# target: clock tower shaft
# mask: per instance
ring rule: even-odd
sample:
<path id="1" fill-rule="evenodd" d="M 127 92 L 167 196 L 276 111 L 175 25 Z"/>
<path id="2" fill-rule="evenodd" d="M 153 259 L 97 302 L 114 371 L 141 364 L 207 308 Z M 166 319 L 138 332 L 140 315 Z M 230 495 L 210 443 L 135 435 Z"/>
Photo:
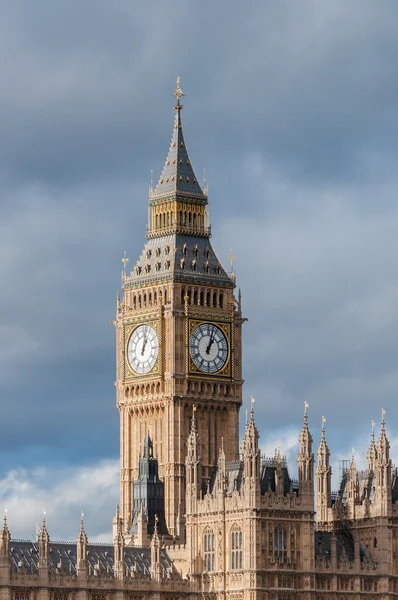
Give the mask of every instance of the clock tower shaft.
<path id="1" fill-rule="evenodd" d="M 117 340 L 117 403 L 120 414 L 120 502 L 122 517 L 127 532 L 130 528 L 134 511 L 139 510 L 133 497 L 133 481 L 139 477 L 139 459 L 143 456 L 146 437 L 150 434 L 153 456 L 158 459 L 159 475 L 164 484 L 164 510 L 167 529 L 170 535 L 183 537 L 182 515 L 185 511 L 185 467 L 186 447 L 193 407 L 195 406 L 199 435 L 201 443 L 202 483 L 205 489 L 215 467 L 220 447 L 223 446 L 227 460 L 234 460 L 238 457 L 239 411 L 242 400 L 242 350 L 241 327 L 243 322 L 240 299 L 234 296 L 235 281 L 222 267 L 211 245 L 207 209 L 207 189 L 202 190 L 196 179 L 186 148 L 182 128 L 180 99 L 183 95 L 177 80 L 174 128 L 166 163 L 156 188 L 150 190 L 149 218 L 145 247 L 131 274 L 123 273 L 123 298 L 118 300 L 116 320 Z M 144 337 L 149 330 L 151 338 Z"/>

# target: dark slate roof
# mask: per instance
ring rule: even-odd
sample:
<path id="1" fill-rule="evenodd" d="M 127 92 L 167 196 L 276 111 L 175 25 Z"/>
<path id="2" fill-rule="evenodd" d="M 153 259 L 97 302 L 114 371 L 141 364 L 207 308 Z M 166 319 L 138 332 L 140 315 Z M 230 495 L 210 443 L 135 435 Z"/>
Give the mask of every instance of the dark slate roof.
<path id="1" fill-rule="evenodd" d="M 10 561 L 12 570 L 23 569 L 27 572 L 38 573 L 38 548 L 37 543 L 27 540 L 10 540 Z M 60 571 L 76 575 L 76 564 L 77 560 L 76 551 L 76 543 L 50 541 L 49 548 L 49 570 L 54 573 Z M 110 544 L 87 544 L 87 560 L 89 573 L 107 574 L 112 575 L 114 566 L 114 547 Z M 149 575 L 151 564 L 151 548 L 124 547 L 124 566 L 132 573 L 138 573 L 142 575 Z M 161 549 L 161 564 L 166 573 L 172 571 L 172 563 L 164 549 Z"/>
<path id="2" fill-rule="evenodd" d="M 345 555 L 349 562 L 354 562 L 354 545 L 352 537 L 343 532 L 336 532 L 336 549 L 337 559 L 340 560 Z M 317 558 L 323 558 L 330 561 L 331 551 L 331 542 L 332 532 L 315 531 L 315 552 Z"/>
<path id="3" fill-rule="evenodd" d="M 269 491 L 274 492 L 276 488 L 275 483 L 275 472 L 277 468 L 277 458 L 269 458 L 262 461 L 260 478 L 260 486 L 261 494 L 263 495 Z M 282 470 L 284 486 L 284 495 L 289 494 L 292 484 L 289 474 L 286 460 L 282 459 Z"/>
<path id="4" fill-rule="evenodd" d="M 178 103 L 175 107 L 176 111 L 172 136 L 169 150 L 163 170 L 155 189 L 150 195 L 151 201 L 155 201 L 165 198 L 190 198 L 202 200 L 207 203 L 207 198 L 198 182 L 190 161 L 185 142 L 182 128 L 181 113 L 182 106 Z"/>
<path id="5" fill-rule="evenodd" d="M 145 285 L 151 282 L 160 282 L 164 280 L 185 281 L 195 284 L 212 285 L 227 287 L 235 287 L 235 283 L 222 267 L 208 237 L 173 233 L 164 236 L 148 239 L 138 260 L 127 279 L 124 287 Z M 193 261 L 196 261 L 196 270 L 193 269 Z M 208 274 L 205 270 L 207 262 L 208 266 Z M 186 255 L 183 251 L 186 246 Z M 184 269 L 181 260 L 185 263 Z"/>

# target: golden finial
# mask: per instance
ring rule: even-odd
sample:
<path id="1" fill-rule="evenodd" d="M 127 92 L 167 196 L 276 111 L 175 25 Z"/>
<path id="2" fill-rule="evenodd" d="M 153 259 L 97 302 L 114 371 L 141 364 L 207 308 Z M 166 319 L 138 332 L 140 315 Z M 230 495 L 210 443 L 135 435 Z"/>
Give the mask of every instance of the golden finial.
<path id="1" fill-rule="evenodd" d="M 323 432 L 324 430 L 325 426 L 324 428 L 326 421 L 326 419 L 323 415 L 322 418 L 322 428 Z"/>
<path id="2" fill-rule="evenodd" d="M 231 249 L 230 254 L 228 258 L 230 262 L 231 268 L 231 274 L 232 278 L 235 278 L 236 276 L 236 272 L 234 268 L 234 262 L 236 258 L 236 257 L 233 252 L 233 249 Z"/>
<path id="3" fill-rule="evenodd" d="M 181 89 L 180 86 L 180 78 L 178 75 L 176 83 L 176 89 L 173 95 L 177 100 L 177 106 L 180 107 L 180 98 L 184 96 L 184 94 Z"/>
<path id="4" fill-rule="evenodd" d="M 204 169 L 204 184 L 203 191 L 206 196 L 208 195 L 208 188 L 206 174 L 206 169 Z"/>
<path id="5" fill-rule="evenodd" d="M 127 256 L 126 251 L 124 251 L 124 255 L 122 259 L 121 259 L 123 264 L 123 268 L 122 279 L 124 282 L 126 279 L 126 267 L 129 260 Z"/>
<path id="6" fill-rule="evenodd" d="M 374 420 L 371 421 L 372 429 L 372 435 L 374 435 L 374 429 L 376 424 Z"/>
<path id="7" fill-rule="evenodd" d="M 224 438 L 222 435 L 221 440 L 221 451 L 224 452 Z"/>
<path id="8" fill-rule="evenodd" d="M 195 403 L 193 406 L 193 413 L 195 413 L 197 409 Z"/>
<path id="9" fill-rule="evenodd" d="M 304 401 L 304 413 L 305 417 L 307 414 L 307 410 L 309 407 L 309 403 L 306 401 Z"/>
<path id="10" fill-rule="evenodd" d="M 382 410 L 382 422 L 384 422 L 384 417 L 386 413 L 386 411 L 383 407 Z"/>

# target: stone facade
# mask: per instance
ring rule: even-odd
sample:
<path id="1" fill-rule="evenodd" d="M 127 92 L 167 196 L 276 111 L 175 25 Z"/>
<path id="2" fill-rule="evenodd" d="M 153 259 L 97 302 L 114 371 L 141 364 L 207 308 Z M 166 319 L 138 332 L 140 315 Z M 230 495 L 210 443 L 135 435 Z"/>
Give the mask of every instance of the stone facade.
<path id="1" fill-rule="evenodd" d="M 11 539 L 6 518 L 0 536 L 0 600 L 171 600 L 178 599 L 257 600 L 384 599 L 398 597 L 398 477 L 390 458 L 383 413 L 379 440 L 372 432 L 366 472 L 358 472 L 353 455 L 350 467 L 344 470 L 338 492 L 332 493 L 330 455 L 323 423 L 316 468 L 305 403 L 304 420 L 299 438 L 298 477 L 292 480 L 285 458 L 278 452 L 271 458 L 261 456 L 253 403 L 239 447 L 239 413 L 242 402 L 242 311 L 240 291 L 236 298 L 234 273 L 224 271 L 210 242 L 207 190 L 199 185 L 188 156 L 181 121 L 181 91 L 178 80 L 172 140 L 159 184 L 151 188 L 146 240 L 142 254 L 130 273 L 126 272 L 127 258 L 123 258 L 122 295 L 118 295 L 116 316 L 117 404 L 120 415 L 120 505 L 113 520 L 112 544 L 89 544 L 82 519 L 76 543 L 50 541 L 45 518 L 36 542 Z"/>

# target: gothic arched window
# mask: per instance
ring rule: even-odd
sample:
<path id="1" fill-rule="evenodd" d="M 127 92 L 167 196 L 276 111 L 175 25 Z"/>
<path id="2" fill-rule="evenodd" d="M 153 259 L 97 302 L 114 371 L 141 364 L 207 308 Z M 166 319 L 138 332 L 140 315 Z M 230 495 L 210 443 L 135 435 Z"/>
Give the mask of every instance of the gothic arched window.
<path id="1" fill-rule="evenodd" d="M 238 526 L 234 525 L 231 532 L 231 569 L 243 569 L 242 560 L 242 530 Z"/>
<path id="2" fill-rule="evenodd" d="M 277 525 L 274 530 L 274 557 L 280 559 L 287 559 L 287 534 L 285 529 L 281 525 Z"/>
<path id="3" fill-rule="evenodd" d="M 204 533 L 204 537 L 203 541 L 204 547 L 204 572 L 209 572 L 215 570 L 215 562 L 214 539 L 214 533 L 211 528 L 207 528 Z"/>

